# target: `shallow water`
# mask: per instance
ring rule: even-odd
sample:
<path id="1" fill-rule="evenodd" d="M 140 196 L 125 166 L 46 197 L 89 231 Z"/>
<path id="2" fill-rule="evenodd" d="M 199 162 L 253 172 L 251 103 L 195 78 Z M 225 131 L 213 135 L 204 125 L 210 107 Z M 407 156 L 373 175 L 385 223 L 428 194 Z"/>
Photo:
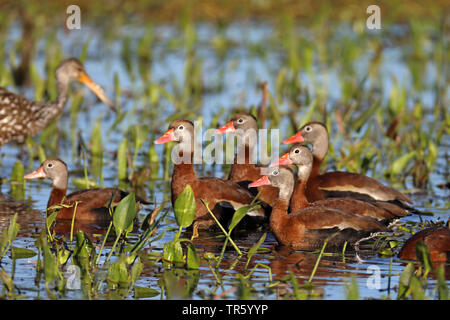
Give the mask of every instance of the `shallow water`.
<path id="1" fill-rule="evenodd" d="M 99 118 L 104 132 L 102 140 L 105 149 L 103 171 L 104 183 L 106 187 L 118 185 L 116 160 L 113 155 L 127 130 L 136 123 L 149 125 L 154 136 L 166 130 L 168 117 L 173 116 L 174 106 L 168 101 L 160 100 L 155 118 L 140 119 L 142 111 L 151 104 L 141 96 L 149 84 L 137 76 L 133 81 L 121 58 L 121 42 L 104 44 L 95 28 L 86 27 L 82 33 L 57 34 L 67 56 L 79 54 L 79 44 L 91 40 L 85 65 L 87 72 L 112 96 L 115 74 L 119 75 L 121 88 L 131 94 L 121 98 L 121 109 L 128 112 L 126 119 L 113 130 L 109 130 L 115 119 L 106 106 L 95 102 L 94 97 L 84 89 L 83 107 L 77 115 L 77 128 L 85 142 L 89 141 L 94 124 Z M 274 80 L 283 64 L 281 51 L 267 45 L 266 58 L 248 53 L 247 43 L 261 43 L 272 36 L 273 30 L 269 24 L 257 23 L 244 26 L 236 22 L 227 28 L 226 36 L 235 43 L 222 62 L 208 44 L 217 32 L 212 26 L 203 23 L 198 26 L 198 48 L 195 55 L 202 61 L 203 82 L 212 86 L 217 82 L 222 85 L 221 90 L 203 93 L 200 114 L 191 115 L 192 120 L 202 117 L 204 125 L 209 124 L 220 109 L 228 110 L 237 104 L 256 105 L 260 102 L 260 93 L 255 84 L 259 81 L 269 80 L 269 92 L 274 90 Z M 323 256 L 313 280 L 318 299 L 346 299 L 346 287 L 354 276 L 358 286 L 360 298 L 396 297 L 396 287 L 405 264 L 396 257 L 382 257 L 372 250 L 372 242 L 367 242 L 357 257 L 354 252 L 348 252 L 343 256 Z M 238 258 L 231 247 L 227 251 L 218 273 L 223 283 L 219 286 L 207 263 L 203 262 L 198 272 L 162 268 L 161 264 L 144 260 L 144 269 L 135 286 L 148 287 L 161 291 L 159 281 L 170 278 L 177 283 L 172 298 L 201 299 L 205 298 L 234 299 L 238 297 L 236 275 L 243 272 L 247 257 Z M 6 228 L 13 213 L 18 212 L 19 234 L 12 246 L 36 250 L 35 243 L 37 236 L 45 226 L 45 210 L 51 187 L 48 181 L 29 181 L 21 198 L 0 201 L 0 229 Z M 270 266 L 275 281 L 284 279 L 292 271 L 300 284 L 307 283 L 318 255 L 311 253 L 296 253 L 279 247 L 270 231 L 261 247 L 268 249 L 256 254 L 249 265 L 250 270 L 257 262 Z M 163 40 L 181 36 L 174 27 L 164 25 L 155 27 L 161 42 L 154 47 L 151 68 L 151 83 L 160 85 L 171 94 L 177 90 L 175 83 L 182 86 L 185 81 L 183 72 L 186 56 L 182 51 L 168 51 Z M 439 147 L 437 170 L 432 173 L 429 190 L 417 190 L 409 195 L 417 209 L 430 211 L 433 215 L 421 219 L 446 222 L 450 216 L 448 205 L 449 190 L 437 187 L 446 183 L 448 163 L 445 157 L 449 154 L 448 144 Z M 43 278 L 35 284 L 37 257 L 12 261 L 8 253 L 2 261 L 2 268 L 13 277 L 15 285 L 26 299 L 49 298 Z M 408 67 L 402 59 L 403 47 L 393 47 L 384 52 L 384 59 L 381 65 L 382 87 L 391 87 L 394 75 L 397 83 L 409 88 L 411 84 Z M 315 79 L 305 72 L 299 75 L 306 86 L 312 88 L 319 83 L 330 101 L 338 101 L 341 97 L 339 67 L 314 66 Z M 81 161 L 72 153 L 69 102 L 58 124 L 59 130 L 64 133 L 57 156 L 68 164 L 72 179 L 83 177 Z M 268 270 L 257 266 L 250 281 L 255 297 L 262 299 L 282 299 L 286 291 L 292 291 L 292 287 L 284 282 L 277 286 L 268 289 Z M 219 255 L 224 239 L 220 232 L 203 232 L 193 241 L 200 253 L 209 252 Z M 9 144 L 0 149 L 1 177 L 8 178 L 21 150 L 16 144 Z M 158 203 L 169 198 L 169 181 L 156 180 L 148 183 L 139 192 Z M 152 243 L 146 250 L 160 252 L 165 242 L 172 240 L 177 228 L 172 211 L 158 228 L 167 231 L 164 237 Z M 262 237 L 262 232 L 252 232 L 236 238 L 236 244 L 246 252 Z M 220 165 L 198 168 L 198 174 L 223 177 L 224 173 Z M 137 41 L 146 31 L 135 26 L 122 29 L 124 34 Z M 147 164 L 147 151 L 152 142 L 148 137 L 138 155 L 137 165 Z M 417 94 L 426 107 L 432 108 L 435 97 L 430 92 L 422 92 Z M 62 299 L 81 299 L 87 297 L 82 290 L 67 290 Z M 420 222 L 420 216 L 412 215 L 401 220 L 401 224 Z M 426 81 L 432 82 L 435 67 L 430 60 Z M 355 72 L 364 72 L 367 58 L 363 55 Z M 43 76 L 44 56 L 38 55 L 36 65 Z M 379 287 L 374 289 L 370 278 L 374 274 L 380 274 Z M 1 185 L 1 192 L 9 197 L 11 183 Z M 150 206 L 139 213 L 140 222 L 154 207 Z M 9 36 L 10 43 L 20 35 L 13 27 Z M 104 233 L 104 229 L 84 230 L 94 235 Z M 224 124 L 231 114 L 226 110 L 221 119 Z M 397 239 L 403 242 L 409 235 L 404 231 Z M 106 288 L 106 298 L 118 298 Z M 69 193 L 78 189 L 69 181 Z M 25 90 L 28 97 L 33 98 L 33 90 Z M 289 133 L 281 129 L 281 138 L 285 138 Z M 27 168 L 28 160 L 26 155 L 21 161 Z M 156 148 L 161 160 L 163 148 Z M 299 30 L 306 37 L 310 36 L 307 30 Z M 282 102 L 280 111 L 290 107 Z M 412 189 L 411 181 L 406 181 L 406 188 Z M 95 237 L 98 247 L 103 237 Z M 124 296 L 133 300 L 133 292 Z M 158 176 L 164 176 L 161 165 Z M 33 170 L 40 164 L 35 159 Z M 306 111 L 297 114 L 300 120 Z M 282 119 L 282 129 L 288 120 Z M 430 279 L 430 287 L 433 288 L 434 280 Z M 152 299 L 161 299 L 160 294 Z M 386 89 L 384 99 L 388 98 Z M 168 211 L 172 206 L 166 205 Z M 447 280 L 450 273 L 447 269 Z"/>

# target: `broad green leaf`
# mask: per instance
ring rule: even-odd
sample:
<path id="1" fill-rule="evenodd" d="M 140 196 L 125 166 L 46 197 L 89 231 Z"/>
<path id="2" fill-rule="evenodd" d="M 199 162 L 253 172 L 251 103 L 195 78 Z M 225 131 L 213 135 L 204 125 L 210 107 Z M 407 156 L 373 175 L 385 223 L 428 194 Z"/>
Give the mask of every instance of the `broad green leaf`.
<path id="1" fill-rule="evenodd" d="M 378 250 L 378 252 L 380 255 L 387 256 L 393 256 L 395 253 L 389 248 L 385 248 Z"/>
<path id="2" fill-rule="evenodd" d="M 108 269 L 108 277 L 107 279 L 110 286 L 114 287 L 118 286 L 120 287 L 124 287 L 128 285 L 129 281 L 128 277 L 128 273 L 126 264 L 124 260 L 119 258 L 119 260 L 111 264 L 110 265 Z"/>
<path id="3" fill-rule="evenodd" d="M 43 244 L 44 264 L 44 272 L 46 285 L 48 285 L 55 280 L 59 273 L 55 256 L 52 254 L 50 249 L 46 241 L 43 241 L 42 246 Z"/>
<path id="4" fill-rule="evenodd" d="M 181 245 L 179 241 L 170 241 L 165 243 L 163 250 L 163 259 L 168 260 L 164 262 L 167 264 L 168 262 L 177 263 L 182 263 L 183 261 L 183 251 Z"/>
<path id="5" fill-rule="evenodd" d="M 250 205 L 248 206 L 244 206 L 235 211 L 229 226 L 228 228 L 230 234 L 231 232 L 236 226 L 245 216 L 249 210 L 254 206 Z"/>
<path id="6" fill-rule="evenodd" d="M 195 200 L 194 193 L 190 185 L 187 185 L 183 191 L 178 197 L 175 201 L 174 206 L 174 210 L 176 221 L 179 226 L 184 228 L 189 227 L 192 223 L 195 216 L 196 210 L 196 205 Z"/>
<path id="7" fill-rule="evenodd" d="M 142 262 L 139 261 L 133 265 L 131 269 L 130 276 L 131 283 L 133 284 L 136 282 L 140 275 L 143 269 L 143 265 Z"/>
<path id="8" fill-rule="evenodd" d="M 12 243 L 13 241 L 16 237 L 19 230 L 20 226 L 16 221 L 17 221 L 17 213 L 15 213 L 13 217 L 10 219 L 10 223 L 8 229 L 7 236 L 9 243 Z"/>
<path id="9" fill-rule="evenodd" d="M 36 255 L 37 253 L 34 251 L 29 249 L 18 247 L 12 247 L 11 249 L 12 259 L 25 259 L 30 258 Z"/>
<path id="10" fill-rule="evenodd" d="M 132 192 L 120 201 L 115 210 L 113 216 L 113 224 L 117 232 L 121 233 L 125 231 L 131 231 L 132 225 L 133 225 L 133 221 L 136 215 L 136 207 L 135 196 L 133 192 Z"/>
<path id="11" fill-rule="evenodd" d="M 414 266 L 412 263 L 408 263 L 407 265 L 400 276 L 399 282 L 398 297 L 396 298 L 403 298 L 406 292 L 409 287 L 410 283 L 414 270 Z"/>
<path id="12" fill-rule="evenodd" d="M 57 251 L 57 257 L 56 255 L 58 265 L 62 265 L 65 264 L 70 256 L 70 251 L 65 249 L 64 247 L 59 247 Z"/>
<path id="13" fill-rule="evenodd" d="M 154 289 L 144 287 L 134 286 L 134 298 L 138 299 L 143 298 L 147 298 L 154 297 L 160 294 L 160 292 Z"/>
<path id="14" fill-rule="evenodd" d="M 191 241 L 190 243 L 189 241 L 187 248 L 187 268 L 190 269 L 198 269 L 200 266 L 200 258 L 197 253 L 195 248 Z"/>
<path id="15" fill-rule="evenodd" d="M 424 276 L 425 276 L 433 269 L 430 257 L 428 248 L 427 247 L 423 241 L 418 241 L 416 245 L 416 255 L 418 259 L 424 267 Z"/>
<path id="16" fill-rule="evenodd" d="M 73 256 L 79 258 L 89 258 L 93 252 L 95 252 L 94 246 L 93 245 L 89 238 L 83 231 L 79 230 L 76 234 L 76 245 Z"/>
<path id="17" fill-rule="evenodd" d="M 414 276 L 411 278 L 410 285 L 412 297 L 415 300 L 424 300 L 425 298 L 425 293 L 421 282 L 419 278 L 415 276 Z"/>
<path id="18" fill-rule="evenodd" d="M 12 278 L 8 275 L 6 271 L 2 270 L 0 270 L 0 281 L 4 284 L 8 291 L 12 291 L 13 289 L 14 284 Z"/>

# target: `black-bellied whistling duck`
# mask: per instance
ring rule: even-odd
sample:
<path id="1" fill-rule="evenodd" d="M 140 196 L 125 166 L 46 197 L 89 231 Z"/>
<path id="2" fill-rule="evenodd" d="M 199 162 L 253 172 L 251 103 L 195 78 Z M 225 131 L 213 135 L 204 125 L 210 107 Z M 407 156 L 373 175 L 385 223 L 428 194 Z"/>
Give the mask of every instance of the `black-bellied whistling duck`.
<path id="1" fill-rule="evenodd" d="M 174 163 L 171 185 L 172 204 L 174 204 L 176 199 L 183 191 L 187 185 L 190 185 L 194 193 L 196 204 L 196 214 L 194 219 L 196 224 L 199 229 L 206 229 L 214 225 L 215 222 L 205 207 L 200 200 L 201 199 L 209 203 L 209 208 L 220 221 L 230 217 L 224 217 L 223 210 L 225 203 L 232 206 L 234 210 L 251 203 L 254 197 L 248 190 L 231 181 L 212 177 L 208 177 L 198 178 L 194 170 L 193 164 L 194 146 L 194 126 L 192 122 L 185 120 L 175 120 L 169 125 L 169 129 L 159 138 L 154 143 L 159 144 L 166 143 L 170 141 L 177 141 L 175 156 L 179 159 L 171 159 Z M 265 217 L 264 209 L 260 209 L 254 211 L 248 212 L 248 216 Z M 174 156 L 174 150 L 171 155 Z"/>
<path id="2" fill-rule="evenodd" d="M 302 127 L 295 135 L 283 141 L 283 143 L 287 144 L 299 142 L 306 142 L 311 144 L 314 160 L 311 175 L 307 187 L 306 194 L 309 201 L 315 201 L 331 197 L 352 197 L 368 201 L 375 201 L 379 207 L 385 208 L 391 211 L 396 210 L 397 214 L 406 214 L 405 210 L 415 210 L 407 204 L 412 202 L 410 199 L 395 189 L 386 186 L 373 179 L 361 174 L 337 171 L 320 174 L 320 166 L 327 153 L 328 149 L 329 138 L 327 128 L 323 123 L 317 122 L 309 122 Z M 283 160 L 280 164 L 284 164 Z"/>
<path id="3" fill-rule="evenodd" d="M 216 133 L 223 134 L 230 132 L 235 133 L 239 138 L 237 150 L 231 170 L 228 179 L 246 188 L 247 188 L 250 183 L 258 179 L 262 176 L 261 171 L 262 166 L 257 166 L 254 157 L 255 144 L 257 143 L 258 129 L 257 120 L 252 115 L 243 113 L 235 115 L 232 120 L 222 127 L 216 130 Z M 271 186 L 263 186 L 256 189 L 251 187 L 249 191 L 256 195 L 257 192 L 261 191 L 259 198 L 271 206 L 275 203 L 278 195 L 278 189 Z"/>
<path id="4" fill-rule="evenodd" d="M 250 184 L 250 187 L 255 187 L 263 185 L 272 185 L 279 188 L 279 196 L 272 210 L 270 217 L 270 228 L 274 234 L 278 242 L 291 247 L 296 250 L 315 250 L 322 247 L 325 240 L 333 234 L 337 233 L 327 244 L 327 249 L 331 248 L 336 249 L 342 247 L 346 242 L 355 245 L 362 239 L 370 237 L 377 232 L 387 231 L 387 228 L 375 220 L 369 217 L 356 215 L 340 209 L 332 208 L 321 206 L 310 206 L 288 214 L 289 203 L 292 195 L 295 182 L 294 174 L 289 168 L 283 167 L 273 169 L 271 173 Z"/>
<path id="5" fill-rule="evenodd" d="M 305 194 L 305 189 L 307 194 L 311 172 L 313 167 L 313 155 L 308 147 L 297 143 L 290 148 L 289 152 L 284 155 L 277 161 L 271 164 L 271 166 L 295 164 L 298 168 L 298 178 L 291 201 L 291 210 L 295 211 L 307 206 L 324 206 L 342 209 L 355 214 L 363 215 L 387 222 L 392 219 L 399 218 L 408 214 L 405 210 L 401 210 L 395 206 L 396 210 L 390 211 L 367 202 L 354 198 L 349 197 L 331 198 L 309 202 Z"/>
<path id="6" fill-rule="evenodd" d="M 450 261 L 450 230 L 447 223 L 447 226 L 435 226 L 428 228 L 416 233 L 410 238 L 406 241 L 399 253 L 398 256 L 400 259 L 409 260 L 417 260 L 416 250 L 416 246 L 419 241 L 423 241 L 427 247 L 429 251 L 431 261 L 436 262 L 445 262 Z"/>
<path id="7" fill-rule="evenodd" d="M 9 142 L 24 142 L 28 135 L 34 136 L 47 126 L 47 124 L 61 113 L 67 101 L 69 85 L 71 79 L 75 79 L 81 82 L 91 89 L 97 96 L 102 101 L 115 111 L 114 105 L 108 98 L 100 86 L 97 85 L 87 74 L 81 62 L 74 58 L 70 58 L 61 62 L 55 72 L 58 95 L 56 101 L 47 103 L 31 101 L 21 96 L 15 94 L 3 88 L 0 88 L 0 147 Z"/>
<path id="8" fill-rule="evenodd" d="M 65 205 L 59 211 L 57 215 L 57 219 L 64 220 L 73 218 L 75 203 L 78 202 L 75 214 L 75 220 L 85 223 L 99 223 L 107 221 L 111 218 L 109 211 L 106 206 L 114 195 L 115 195 L 110 207 L 116 206 L 128 193 L 115 188 L 105 188 L 82 190 L 66 195 L 68 184 L 68 170 L 66 165 L 61 159 L 46 159 L 38 169 L 24 176 L 25 179 L 48 178 L 52 180 L 52 190 L 47 205 L 47 214 L 54 212 L 51 207 L 62 204 Z M 136 197 L 137 210 L 141 206 L 150 203 L 137 196 Z"/>

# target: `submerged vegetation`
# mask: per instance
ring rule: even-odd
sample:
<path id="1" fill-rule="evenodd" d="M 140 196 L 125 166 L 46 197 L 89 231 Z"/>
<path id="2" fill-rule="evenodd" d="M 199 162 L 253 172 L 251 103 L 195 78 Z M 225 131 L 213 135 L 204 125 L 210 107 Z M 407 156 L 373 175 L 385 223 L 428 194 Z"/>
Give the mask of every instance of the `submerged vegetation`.
<path id="1" fill-rule="evenodd" d="M 328 1 L 229 1 L 224 5 L 211 1 L 177 1 L 117 2 L 78 1 L 82 13 L 81 30 L 67 30 L 64 25 L 67 4 L 63 1 L 1 1 L 0 10 L 0 85 L 31 99 L 50 100 L 56 97 L 54 72 L 61 59 L 77 56 L 116 104 L 116 116 L 77 86 L 72 86 L 69 101 L 61 117 L 23 145 L 9 144 L 0 149 L 0 180 L 5 199 L 0 198 L 0 298 L 13 299 L 142 299 L 318 299 L 323 298 L 448 299 L 448 265 L 432 265 L 426 246 L 418 246 L 420 261 L 411 264 L 395 258 L 406 238 L 433 223 L 445 223 L 449 218 L 449 141 L 450 128 L 449 99 L 449 23 L 444 0 L 425 5 L 416 0 L 404 5 L 397 0 L 381 6 L 382 30 L 368 30 L 365 26 L 367 4 L 343 1 L 338 5 Z M 280 128 L 280 139 L 290 136 L 305 123 L 312 120 L 325 122 L 330 132 L 330 146 L 324 170 L 345 170 L 365 174 L 405 192 L 424 214 L 403 218 L 392 235 L 381 235 L 361 248 L 362 259 L 353 252 L 328 253 L 326 246 L 317 252 L 288 252 L 278 248 L 271 233 L 233 230 L 252 205 L 237 210 L 230 225 L 213 232 L 199 231 L 191 226 L 196 204 L 188 187 L 172 208 L 170 204 L 171 146 L 156 149 L 152 141 L 164 131 L 171 119 L 201 120 L 204 128 L 219 128 L 235 111 L 253 112 L 265 128 Z M 45 210 L 50 188 L 46 182 L 30 183 L 22 180 L 25 173 L 48 157 L 59 157 L 70 163 L 70 189 L 116 186 L 131 193 L 114 210 L 114 218 L 107 227 L 86 229 L 72 222 L 65 226 L 58 225 L 53 214 L 47 216 Z M 207 164 L 196 167 L 199 176 L 226 176 L 229 165 Z M 367 290 L 368 265 L 378 266 L 382 275 L 382 289 Z M 137 213 L 133 195 L 138 195 L 155 203 Z"/>

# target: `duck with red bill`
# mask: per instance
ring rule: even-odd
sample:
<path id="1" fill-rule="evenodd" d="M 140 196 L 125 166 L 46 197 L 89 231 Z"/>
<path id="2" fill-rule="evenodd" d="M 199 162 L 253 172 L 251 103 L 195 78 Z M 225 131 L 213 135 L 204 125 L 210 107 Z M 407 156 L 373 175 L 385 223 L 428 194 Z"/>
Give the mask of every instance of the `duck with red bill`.
<path id="1" fill-rule="evenodd" d="M 304 138 L 302 136 L 301 131 L 300 131 L 296 133 L 296 134 L 289 138 L 284 140 L 283 143 L 283 144 L 287 144 L 298 143 L 304 142 Z"/>
<path id="2" fill-rule="evenodd" d="M 287 165 L 289 165 L 293 164 L 289 157 L 289 153 L 286 153 L 277 160 L 271 163 L 269 166 L 272 167 Z"/>
<path id="3" fill-rule="evenodd" d="M 159 138 L 154 141 L 155 144 L 163 144 L 172 141 L 178 141 L 178 139 L 175 135 L 174 132 L 174 128 L 170 128 Z"/>
<path id="4" fill-rule="evenodd" d="M 25 175 L 24 178 L 25 179 L 32 179 L 41 178 L 45 178 L 47 177 L 43 169 L 43 166 L 40 166 L 39 168 L 32 172 Z"/>
<path id="5" fill-rule="evenodd" d="M 271 185 L 271 183 L 269 179 L 268 175 L 266 175 L 248 185 L 249 188 L 262 186 L 265 185 Z"/>
<path id="6" fill-rule="evenodd" d="M 231 132 L 235 132 L 236 130 L 234 126 L 233 121 L 230 121 L 222 127 L 218 129 L 216 129 L 215 133 L 218 134 L 223 134 Z"/>

